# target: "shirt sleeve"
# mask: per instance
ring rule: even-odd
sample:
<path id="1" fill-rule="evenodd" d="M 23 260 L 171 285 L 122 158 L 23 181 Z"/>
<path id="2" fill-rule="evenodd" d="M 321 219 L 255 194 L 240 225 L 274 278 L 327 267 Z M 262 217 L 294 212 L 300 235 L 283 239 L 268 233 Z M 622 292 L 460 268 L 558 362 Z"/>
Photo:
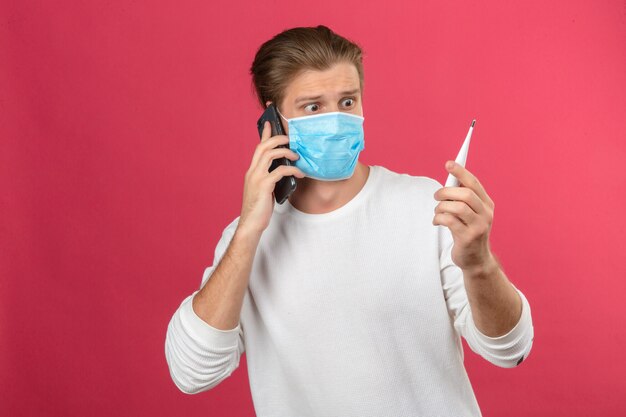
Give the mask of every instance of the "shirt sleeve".
<path id="1" fill-rule="evenodd" d="M 240 322 L 235 328 L 227 330 L 218 329 L 213 327 L 199 317 L 192 308 L 192 299 L 200 291 L 198 289 L 184 299 L 172 317 L 168 325 L 165 343 L 165 354 L 171 377 L 178 388 L 184 393 L 191 394 L 209 390 L 217 385 L 231 374 L 238 367 L 241 354 L 245 351 L 243 329 Z M 205 285 L 222 258 L 233 236 L 238 223 L 239 216 L 225 228 L 215 250 L 213 264 L 205 268 L 200 285 L 200 289 Z"/>
<path id="2" fill-rule="evenodd" d="M 529 355 L 534 339 L 534 330 L 529 302 L 523 293 L 513 285 L 522 300 L 522 314 L 517 324 L 507 334 L 496 337 L 490 337 L 479 331 L 474 322 L 464 283 L 462 270 L 453 263 L 451 255 L 454 241 L 450 230 L 444 226 L 437 226 L 439 231 L 440 266 L 442 286 L 448 310 L 453 322 L 456 333 L 464 337 L 471 350 L 493 364 L 505 368 L 510 368 L 520 365 Z"/>

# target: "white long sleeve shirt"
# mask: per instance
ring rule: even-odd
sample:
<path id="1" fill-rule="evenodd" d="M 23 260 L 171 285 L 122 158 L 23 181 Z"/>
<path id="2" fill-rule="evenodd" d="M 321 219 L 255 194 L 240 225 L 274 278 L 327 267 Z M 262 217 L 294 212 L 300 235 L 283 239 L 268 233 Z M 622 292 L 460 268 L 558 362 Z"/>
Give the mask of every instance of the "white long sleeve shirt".
<path id="1" fill-rule="evenodd" d="M 530 352 L 533 339 L 531 311 L 526 297 L 517 289 L 523 303 L 521 319 L 508 334 L 495 338 L 484 335 L 475 327 L 461 271 L 451 260 L 452 236 L 447 227 L 432 224 L 436 202 L 433 195 L 442 185 L 431 178 L 396 173 L 381 166 L 371 166 L 366 183 L 355 197 L 342 207 L 325 214 L 310 214 L 299 211 L 287 201 L 282 205 L 276 204 L 270 223 L 260 239 L 243 303 L 239 324 L 232 330 L 218 330 L 198 317 L 192 307 L 192 298 L 198 291 L 185 298 L 173 316 L 167 329 L 165 352 L 172 379 L 181 391 L 190 394 L 208 390 L 229 376 L 239 365 L 240 356 L 245 349 L 253 404 L 258 417 L 324 417 L 481 416 L 480 410 L 463 363 L 462 335 L 473 351 L 497 366 L 508 368 L 517 366 Z M 204 271 L 200 288 L 206 283 L 225 252 L 238 223 L 239 216 L 226 227 L 216 248 L 213 264 Z"/>

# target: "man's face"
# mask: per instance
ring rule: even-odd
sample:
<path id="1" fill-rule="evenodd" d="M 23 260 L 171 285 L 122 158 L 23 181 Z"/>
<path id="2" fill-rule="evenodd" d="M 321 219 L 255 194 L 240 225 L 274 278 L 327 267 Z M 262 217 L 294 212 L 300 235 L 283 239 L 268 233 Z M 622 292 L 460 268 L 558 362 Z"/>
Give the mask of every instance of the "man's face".
<path id="1" fill-rule="evenodd" d="M 354 65 L 346 62 L 341 62 L 324 71 L 310 70 L 303 71 L 287 86 L 282 103 L 278 107 L 280 112 L 287 119 L 296 117 L 340 111 L 363 116 L 361 97 L 360 82 L 358 72 Z M 287 123 L 283 123 L 285 130 L 288 135 L 288 128 Z"/>

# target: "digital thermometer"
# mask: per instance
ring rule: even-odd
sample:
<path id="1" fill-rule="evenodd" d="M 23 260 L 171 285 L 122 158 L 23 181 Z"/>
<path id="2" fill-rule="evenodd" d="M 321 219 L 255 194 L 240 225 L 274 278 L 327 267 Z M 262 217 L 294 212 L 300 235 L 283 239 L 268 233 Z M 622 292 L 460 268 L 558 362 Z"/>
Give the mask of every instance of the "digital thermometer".
<path id="1" fill-rule="evenodd" d="M 469 149 L 470 141 L 473 130 L 476 120 L 474 119 L 471 124 L 469 130 L 467 134 L 464 142 L 455 160 L 455 162 L 459 164 L 464 167 L 466 163 Z M 460 185 L 459 181 L 456 177 L 451 174 L 449 174 L 446 182 L 444 187 L 457 187 Z"/>

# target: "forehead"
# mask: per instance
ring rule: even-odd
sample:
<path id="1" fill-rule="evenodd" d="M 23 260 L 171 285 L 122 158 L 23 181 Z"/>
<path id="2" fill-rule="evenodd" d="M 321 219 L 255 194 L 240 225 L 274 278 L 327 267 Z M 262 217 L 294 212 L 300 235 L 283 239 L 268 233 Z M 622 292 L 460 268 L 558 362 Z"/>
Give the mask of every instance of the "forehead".
<path id="1" fill-rule="evenodd" d="M 333 96 L 339 94 L 343 91 L 355 90 L 360 88 L 360 83 L 358 71 L 353 64 L 343 62 L 336 64 L 328 69 L 323 71 L 307 69 L 298 74 L 287 86 L 285 92 L 285 100 L 292 104 L 299 96 L 318 95 L 328 95 Z"/>

